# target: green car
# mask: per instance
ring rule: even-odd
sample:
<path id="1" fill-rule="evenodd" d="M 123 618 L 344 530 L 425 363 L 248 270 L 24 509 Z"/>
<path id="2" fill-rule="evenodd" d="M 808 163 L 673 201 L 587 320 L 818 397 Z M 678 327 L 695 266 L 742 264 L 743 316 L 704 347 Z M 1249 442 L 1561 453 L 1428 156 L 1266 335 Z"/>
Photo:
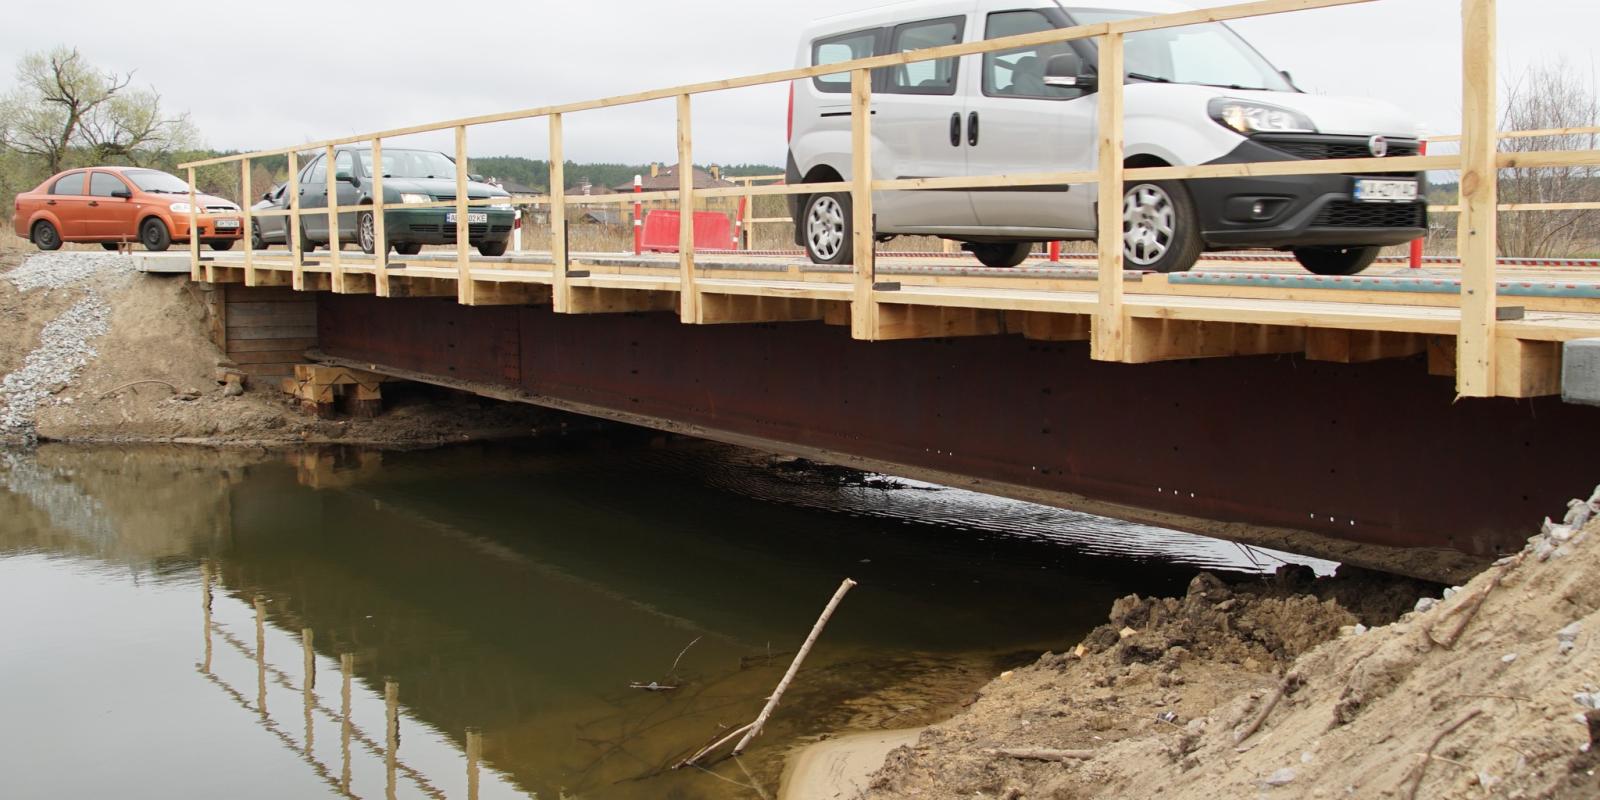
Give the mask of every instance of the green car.
<path id="1" fill-rule="evenodd" d="M 423 245 L 456 245 L 457 213 L 453 208 L 404 208 L 404 204 L 419 204 L 456 200 L 456 162 L 440 152 L 385 147 L 382 154 L 386 236 L 390 247 L 403 256 L 419 253 Z M 373 203 L 374 169 L 371 147 L 336 148 L 334 164 L 338 205 L 353 211 L 339 213 L 340 242 L 357 241 L 364 253 L 375 254 L 377 246 L 373 212 L 359 208 Z M 507 198 L 505 203 L 488 206 L 477 205 L 468 208 L 469 244 L 486 256 L 504 255 L 512 234 L 514 213 L 507 191 L 473 179 L 467 183 L 469 199 Z M 300 208 L 327 208 L 327 156 L 319 154 L 303 168 L 299 176 Z M 330 241 L 326 214 L 306 214 L 301 216 L 301 249 L 307 251 Z M 287 208 L 287 195 L 279 202 Z"/>

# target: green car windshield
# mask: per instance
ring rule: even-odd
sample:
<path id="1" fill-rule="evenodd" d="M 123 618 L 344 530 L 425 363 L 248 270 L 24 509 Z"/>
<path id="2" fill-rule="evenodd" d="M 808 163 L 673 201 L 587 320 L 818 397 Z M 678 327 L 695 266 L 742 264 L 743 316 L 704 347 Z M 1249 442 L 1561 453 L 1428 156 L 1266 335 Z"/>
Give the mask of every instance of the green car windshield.
<path id="1" fill-rule="evenodd" d="M 455 163 L 442 154 L 433 151 L 411 150 L 394 150 L 384 149 L 383 154 L 383 178 L 442 179 L 455 180 L 456 174 Z M 360 152 L 364 172 L 368 175 L 374 174 L 371 150 Z"/>

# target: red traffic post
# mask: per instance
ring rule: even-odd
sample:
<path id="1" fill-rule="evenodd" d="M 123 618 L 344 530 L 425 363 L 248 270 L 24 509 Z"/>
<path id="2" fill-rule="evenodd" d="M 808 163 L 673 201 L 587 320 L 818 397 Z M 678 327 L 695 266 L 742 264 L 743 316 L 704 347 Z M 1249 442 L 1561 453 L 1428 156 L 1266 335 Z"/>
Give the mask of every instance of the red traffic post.
<path id="1" fill-rule="evenodd" d="M 643 251 L 642 246 L 643 223 L 642 214 L 642 203 L 636 199 L 633 205 L 633 231 L 634 255 L 641 255 Z M 634 193 L 638 194 L 642 192 L 642 176 L 635 174 L 633 183 Z"/>
<path id="2" fill-rule="evenodd" d="M 1426 236 L 1415 240 L 1410 243 L 1410 261 L 1409 265 L 1411 269 L 1419 269 L 1423 266 L 1424 252 L 1424 248 Z M 1423 156 L 1427 155 L 1427 140 L 1422 138 L 1419 142 L 1419 147 L 1418 154 Z"/>
<path id="3" fill-rule="evenodd" d="M 1061 241 L 1051 241 L 1048 245 L 1048 256 L 1050 262 L 1059 262 L 1061 259 Z"/>

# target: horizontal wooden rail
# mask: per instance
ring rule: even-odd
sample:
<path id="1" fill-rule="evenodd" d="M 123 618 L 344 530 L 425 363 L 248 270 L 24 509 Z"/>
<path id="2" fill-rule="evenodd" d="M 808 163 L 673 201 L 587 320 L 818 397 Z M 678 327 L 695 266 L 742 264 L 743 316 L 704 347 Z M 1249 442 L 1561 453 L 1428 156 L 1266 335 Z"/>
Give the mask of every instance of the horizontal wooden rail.
<path id="1" fill-rule="evenodd" d="M 1569 203 L 1525 203 L 1503 204 L 1497 205 L 1497 211 L 1504 212 L 1572 211 L 1600 210 L 1600 202 L 1571 202 Z M 1458 205 L 1429 205 L 1428 210 L 1434 213 L 1458 213 L 1462 208 Z"/>
<path id="2" fill-rule="evenodd" d="M 1542 137 L 1584 135 L 1600 135 L 1600 126 L 1588 126 L 1584 127 L 1576 127 L 1549 129 L 1538 129 L 1500 132 L 1496 135 L 1501 139 L 1533 138 Z M 1451 135 L 1431 136 L 1423 137 L 1430 143 L 1458 142 L 1462 139 L 1460 133 Z"/>

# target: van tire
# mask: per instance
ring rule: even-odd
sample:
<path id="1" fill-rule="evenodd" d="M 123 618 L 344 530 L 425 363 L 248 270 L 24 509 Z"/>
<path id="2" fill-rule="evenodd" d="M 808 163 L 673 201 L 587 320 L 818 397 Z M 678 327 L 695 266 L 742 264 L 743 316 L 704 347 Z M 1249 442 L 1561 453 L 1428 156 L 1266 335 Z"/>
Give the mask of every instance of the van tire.
<path id="1" fill-rule="evenodd" d="M 1374 263 L 1382 248 L 1375 246 L 1355 247 L 1315 247 L 1297 248 L 1293 250 L 1294 256 L 1306 269 L 1314 274 L 1329 276 L 1344 276 L 1358 274 Z"/>
<path id="2" fill-rule="evenodd" d="M 1175 181 L 1146 181 L 1133 183 L 1126 188 L 1124 199 L 1124 260 L 1126 268 L 1164 273 L 1187 271 L 1197 262 L 1204 248 L 1195 206 L 1183 183 Z"/>
<path id="3" fill-rule="evenodd" d="M 1033 242 L 1015 242 L 1013 243 L 973 243 L 967 247 L 986 268 L 1013 268 L 1023 263 L 1032 252 Z"/>
<path id="4" fill-rule="evenodd" d="M 62 241 L 60 234 L 53 224 L 46 220 L 42 220 L 34 224 L 30 238 L 40 251 L 52 251 L 57 250 L 61 247 Z"/>
<path id="5" fill-rule="evenodd" d="M 848 193 L 828 193 L 809 196 L 800 219 L 799 233 L 808 258 L 815 264 L 844 265 L 853 263 L 853 235 L 851 198 Z"/>
<path id="6" fill-rule="evenodd" d="M 149 217 L 139 227 L 139 236 L 141 244 L 150 252 L 164 252 L 171 246 L 171 235 L 167 227 L 159 218 Z"/>

